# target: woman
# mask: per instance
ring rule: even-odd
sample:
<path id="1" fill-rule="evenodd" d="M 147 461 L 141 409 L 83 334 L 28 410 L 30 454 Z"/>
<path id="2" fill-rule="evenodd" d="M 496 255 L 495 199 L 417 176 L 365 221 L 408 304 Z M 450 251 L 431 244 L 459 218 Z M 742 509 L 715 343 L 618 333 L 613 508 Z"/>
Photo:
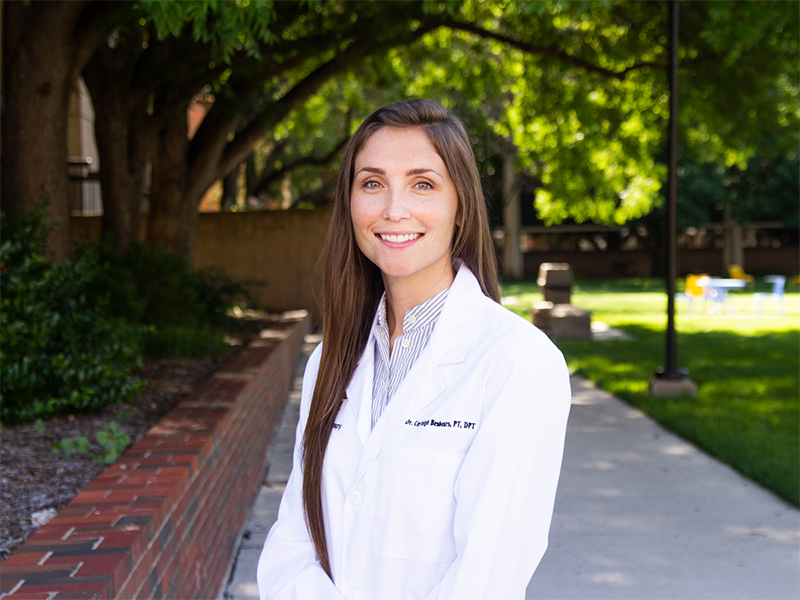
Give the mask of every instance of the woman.
<path id="1" fill-rule="evenodd" d="M 562 355 L 539 330 L 500 306 L 498 282 L 484 199 L 467 132 L 460 121 L 434 102 L 418 100 L 385 106 L 368 117 L 349 141 L 340 170 L 328 239 L 324 288 L 324 339 L 310 358 L 304 378 L 293 469 L 282 500 L 278 519 L 267 539 L 257 568 L 260 598 L 328 599 L 522 598 L 527 584 L 546 547 L 570 401 L 568 374 Z"/>

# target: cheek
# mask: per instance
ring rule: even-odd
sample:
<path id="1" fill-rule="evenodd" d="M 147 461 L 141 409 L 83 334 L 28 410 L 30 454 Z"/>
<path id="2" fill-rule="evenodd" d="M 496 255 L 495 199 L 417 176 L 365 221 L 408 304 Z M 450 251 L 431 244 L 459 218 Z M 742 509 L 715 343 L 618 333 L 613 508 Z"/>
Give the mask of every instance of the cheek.
<path id="1" fill-rule="evenodd" d="M 445 213 L 440 215 L 439 227 L 443 229 L 451 232 L 455 231 L 456 226 L 460 226 L 461 217 L 460 215 L 460 211 L 456 203 L 453 203 Z"/>
<path id="2" fill-rule="evenodd" d="M 358 194 L 354 194 L 351 199 L 350 206 L 351 218 L 355 226 L 367 226 L 373 223 L 376 217 L 376 202 L 371 202 L 365 198 L 360 197 Z"/>
<path id="3" fill-rule="evenodd" d="M 371 235 L 368 229 L 375 221 L 374 216 L 371 211 L 369 203 L 361 201 L 357 198 L 352 198 L 350 205 L 350 215 L 356 238 L 360 246 L 364 239 Z"/>

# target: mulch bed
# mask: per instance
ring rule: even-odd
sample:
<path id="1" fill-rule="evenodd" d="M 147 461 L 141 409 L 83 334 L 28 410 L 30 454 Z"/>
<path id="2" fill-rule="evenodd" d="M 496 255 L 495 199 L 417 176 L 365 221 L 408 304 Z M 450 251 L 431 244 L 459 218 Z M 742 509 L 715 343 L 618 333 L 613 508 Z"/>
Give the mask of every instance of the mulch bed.
<path id="1" fill-rule="evenodd" d="M 136 443 L 142 436 L 219 364 L 212 359 L 163 359 L 148 361 L 135 377 L 149 381 L 149 385 L 130 402 L 112 405 L 97 413 L 59 417 L 45 422 L 45 433 L 39 433 L 33 423 L 3 427 L 0 448 L 0 560 L 4 560 L 38 528 L 31 521 L 32 514 L 51 508 L 58 512 L 108 466 L 93 459 L 101 450 L 95 439 L 96 432 L 112 421 Z M 73 438 L 81 435 L 89 439 L 92 445 L 88 453 L 67 455 L 63 453 L 54 454 L 50 447 L 64 438 Z"/>
<path id="2" fill-rule="evenodd" d="M 38 528 L 31 520 L 33 514 L 49 509 L 59 511 L 108 466 L 94 460 L 101 449 L 95 438 L 95 433 L 114 420 L 134 444 L 168 412 L 216 369 L 227 356 L 201 359 L 170 359 L 148 360 L 134 376 L 148 381 L 148 386 L 129 402 L 109 406 L 97 413 L 61 416 L 44 422 L 45 432 L 40 434 L 33 423 L 2 427 L 0 447 L 0 563 L 6 558 Z M 247 315 L 240 320 L 235 332 L 239 339 L 237 346 L 250 339 L 271 319 L 263 314 Z M 62 439 L 84 436 L 91 442 L 91 449 L 85 454 L 53 454 L 51 447 Z"/>

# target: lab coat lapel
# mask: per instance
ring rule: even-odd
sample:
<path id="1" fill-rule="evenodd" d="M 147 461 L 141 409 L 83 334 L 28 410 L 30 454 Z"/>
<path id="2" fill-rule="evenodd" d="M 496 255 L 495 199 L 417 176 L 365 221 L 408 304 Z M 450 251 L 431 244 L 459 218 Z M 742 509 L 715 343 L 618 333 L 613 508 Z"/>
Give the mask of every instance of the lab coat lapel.
<path id="1" fill-rule="evenodd" d="M 438 322 L 435 327 L 428 345 L 422 352 L 399 387 L 367 439 L 360 462 L 356 480 L 360 477 L 406 420 L 421 410 L 445 390 L 439 370 L 444 365 L 459 363 L 464 360 L 479 311 L 479 303 L 484 297 L 477 280 L 465 266 L 461 266 L 449 293 Z M 371 414 L 372 380 L 371 375 L 368 399 L 365 395 L 361 402 L 359 421 L 359 433 L 366 414 L 366 427 L 370 425 Z M 374 342 L 370 341 L 369 361 L 374 375 Z M 366 351 L 362 363 L 367 357 Z"/>
<path id="2" fill-rule="evenodd" d="M 370 335 L 364 351 L 357 367 L 347 387 L 347 398 L 345 402 L 346 408 L 350 411 L 349 418 L 353 420 L 362 443 L 365 444 L 370 435 L 371 425 L 371 408 L 374 373 L 374 337 Z"/>
<path id="3" fill-rule="evenodd" d="M 426 348 L 412 367 L 367 438 L 359 465 L 356 480 L 361 477 L 368 467 L 380 453 L 394 433 L 401 427 L 407 415 L 413 414 L 432 401 L 444 388 L 438 373 L 438 365 L 431 360 L 430 348 Z M 368 415 L 367 426 L 370 422 L 372 415 Z"/>

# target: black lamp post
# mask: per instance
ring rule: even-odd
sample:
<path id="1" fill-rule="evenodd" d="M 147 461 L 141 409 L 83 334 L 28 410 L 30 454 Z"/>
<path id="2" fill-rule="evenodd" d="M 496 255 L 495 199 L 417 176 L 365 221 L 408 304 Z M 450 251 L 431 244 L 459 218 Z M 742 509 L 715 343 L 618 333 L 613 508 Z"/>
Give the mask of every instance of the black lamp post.
<path id="1" fill-rule="evenodd" d="M 678 0 L 669 0 L 670 42 L 669 69 L 670 102 L 669 125 L 667 216 L 667 270 L 666 277 L 668 301 L 667 310 L 666 349 L 665 366 L 657 369 L 655 378 L 650 383 L 650 394 L 663 395 L 696 394 L 696 385 L 688 379 L 688 370 L 677 368 L 677 349 L 675 323 L 675 301 L 677 270 L 677 151 L 678 111 L 678 22 L 679 13 Z"/>

